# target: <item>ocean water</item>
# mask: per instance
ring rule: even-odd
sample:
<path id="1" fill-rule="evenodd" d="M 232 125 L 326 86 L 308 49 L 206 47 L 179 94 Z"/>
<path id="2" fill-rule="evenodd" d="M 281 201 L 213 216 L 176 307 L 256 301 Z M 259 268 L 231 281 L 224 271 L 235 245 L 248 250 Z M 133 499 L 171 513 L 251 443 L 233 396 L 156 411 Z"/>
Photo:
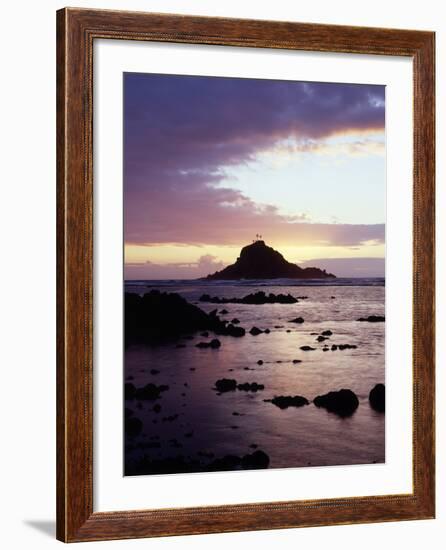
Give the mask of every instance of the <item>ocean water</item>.
<path id="1" fill-rule="evenodd" d="M 198 349 L 196 343 L 214 338 L 212 332 L 207 339 L 197 333 L 193 340 L 181 340 L 187 347 L 177 349 L 174 343 L 154 347 L 130 346 L 125 353 L 125 379 L 139 387 L 151 382 L 170 386 L 156 402 L 162 411 L 154 412 L 154 402 L 142 401 L 138 408 L 133 400 L 125 403 L 143 423 L 142 433 L 135 437 L 125 436 L 125 463 L 130 466 L 144 457 L 153 460 L 181 457 L 187 460 L 209 461 L 229 455 L 244 456 L 259 448 L 269 456 L 269 468 L 380 463 L 385 461 L 385 415 L 375 411 L 369 406 L 368 395 L 376 383 L 385 383 L 385 323 L 358 322 L 357 318 L 385 314 L 385 279 L 338 279 L 333 280 L 293 281 L 288 280 L 231 282 L 181 281 L 127 281 L 124 290 L 143 294 L 154 288 L 177 293 L 206 311 L 227 309 L 228 314 L 219 316 L 230 320 L 236 316 L 247 331 L 254 325 L 271 333 L 253 336 L 248 333 L 243 337 L 218 336 L 222 346 L 218 349 Z M 258 290 L 309 297 L 296 304 L 268 304 L 262 305 L 230 304 L 218 305 L 198 302 L 203 293 L 221 297 L 242 297 Z M 359 406 L 352 416 L 343 418 L 316 406 L 311 402 L 316 396 L 343 388 L 352 389 L 359 399 Z M 219 394 L 213 389 L 216 379 L 233 378 L 239 383 L 256 382 L 266 387 L 256 393 L 240 391 Z M 312 403 L 307 406 L 282 410 L 265 400 L 280 395 L 302 395 Z M 357 349 L 322 352 L 323 344 L 355 344 Z M 317 343 L 315 333 L 330 330 L 334 333 L 326 342 Z M 299 316 L 306 322 L 296 325 L 288 321 Z M 317 349 L 306 352 L 298 349 L 305 344 Z M 301 363 L 293 364 L 293 359 L 300 359 Z M 153 368 L 160 373 L 151 374 Z"/>

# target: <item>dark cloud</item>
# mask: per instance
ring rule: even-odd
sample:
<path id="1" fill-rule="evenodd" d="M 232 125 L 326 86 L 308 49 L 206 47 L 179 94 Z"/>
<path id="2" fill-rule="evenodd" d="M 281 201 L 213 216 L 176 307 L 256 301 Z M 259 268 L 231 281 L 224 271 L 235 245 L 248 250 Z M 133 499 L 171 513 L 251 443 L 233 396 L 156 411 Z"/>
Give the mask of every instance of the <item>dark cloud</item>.
<path id="1" fill-rule="evenodd" d="M 272 206 L 258 205 L 236 190 L 218 185 L 223 179 L 221 168 L 249 161 L 258 152 L 269 148 L 281 139 L 316 139 L 352 130 L 363 131 L 384 128 L 384 87 L 348 84 L 304 83 L 281 81 L 140 74 L 126 73 L 124 84 L 124 138 L 125 241 L 131 243 L 180 242 L 189 243 L 228 244 L 245 241 L 258 231 L 278 236 L 290 232 L 298 239 L 310 231 L 301 225 L 302 220 L 284 217 Z M 369 239 L 369 234 L 384 232 L 380 229 L 357 226 L 339 228 L 330 233 L 325 226 L 313 227 L 317 237 L 337 244 L 356 244 Z"/>

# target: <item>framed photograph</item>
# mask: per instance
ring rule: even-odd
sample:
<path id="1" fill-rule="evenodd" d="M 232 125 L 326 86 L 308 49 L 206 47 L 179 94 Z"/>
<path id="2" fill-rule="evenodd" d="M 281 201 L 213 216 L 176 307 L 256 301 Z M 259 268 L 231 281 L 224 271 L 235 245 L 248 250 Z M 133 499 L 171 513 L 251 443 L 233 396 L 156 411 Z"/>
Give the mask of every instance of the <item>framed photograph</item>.
<path id="1" fill-rule="evenodd" d="M 414 31 L 64 8 L 57 13 L 58 280 L 57 419 L 57 537 L 66 542 L 433 518 L 435 505 L 434 460 L 434 32 Z"/>

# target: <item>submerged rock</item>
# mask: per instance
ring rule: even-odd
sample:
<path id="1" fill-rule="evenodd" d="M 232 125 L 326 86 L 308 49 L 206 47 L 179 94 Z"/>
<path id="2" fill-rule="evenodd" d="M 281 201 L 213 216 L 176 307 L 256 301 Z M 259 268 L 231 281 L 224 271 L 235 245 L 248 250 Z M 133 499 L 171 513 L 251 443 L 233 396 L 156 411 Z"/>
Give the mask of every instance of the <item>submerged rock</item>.
<path id="1" fill-rule="evenodd" d="M 239 384 L 237 385 L 237 389 L 241 391 L 248 391 L 255 392 L 259 391 L 264 390 L 264 386 L 265 385 L 254 382 L 252 383 L 247 383 Z"/>
<path id="2" fill-rule="evenodd" d="M 221 347 L 221 342 L 217 339 L 213 339 L 209 342 L 201 342 L 197 344 L 196 343 L 196 347 L 201 348 L 208 348 L 217 349 Z"/>
<path id="3" fill-rule="evenodd" d="M 380 316 L 372 315 L 365 318 L 361 317 L 362 318 L 357 319 L 357 321 L 364 322 L 385 322 L 385 316 Z"/>
<path id="4" fill-rule="evenodd" d="M 313 351 L 317 348 L 310 347 L 312 346 L 305 345 L 303 346 L 302 346 L 299 348 L 303 351 Z"/>
<path id="5" fill-rule="evenodd" d="M 266 402 L 270 402 L 275 405 L 281 409 L 285 409 L 289 407 L 299 407 L 310 404 L 309 402 L 305 397 L 296 395 L 297 396 L 276 396 L 272 399 L 268 400 L 263 400 Z"/>
<path id="6" fill-rule="evenodd" d="M 222 378 L 224 379 L 220 379 L 215 382 L 215 388 L 217 391 L 222 393 L 236 390 L 237 386 L 237 383 L 235 379 L 230 379 Z"/>
<path id="7" fill-rule="evenodd" d="M 253 326 L 255 327 L 252 327 L 250 331 L 249 331 L 251 335 L 255 336 L 260 334 L 264 332 L 263 331 L 257 327 Z"/>
<path id="8" fill-rule="evenodd" d="M 333 334 L 331 330 L 326 330 L 322 332 L 321 335 L 324 336 L 332 336 L 332 334 Z"/>
<path id="9" fill-rule="evenodd" d="M 291 323 L 301 324 L 304 323 L 304 319 L 301 317 L 296 317 L 296 318 L 289 321 Z"/>
<path id="10" fill-rule="evenodd" d="M 318 407 L 324 407 L 327 411 L 335 413 L 342 417 L 351 416 L 356 410 L 359 404 L 356 394 L 351 389 L 342 389 L 338 391 L 333 391 L 315 398 L 313 403 Z"/>
<path id="11" fill-rule="evenodd" d="M 378 384 L 369 392 L 369 402 L 371 406 L 375 411 L 380 412 L 385 412 L 385 388 L 384 384 Z"/>
<path id="12" fill-rule="evenodd" d="M 237 326 L 235 326 L 231 323 L 226 326 L 226 334 L 235 337 L 240 337 L 244 336 L 246 332 L 244 328 Z"/>

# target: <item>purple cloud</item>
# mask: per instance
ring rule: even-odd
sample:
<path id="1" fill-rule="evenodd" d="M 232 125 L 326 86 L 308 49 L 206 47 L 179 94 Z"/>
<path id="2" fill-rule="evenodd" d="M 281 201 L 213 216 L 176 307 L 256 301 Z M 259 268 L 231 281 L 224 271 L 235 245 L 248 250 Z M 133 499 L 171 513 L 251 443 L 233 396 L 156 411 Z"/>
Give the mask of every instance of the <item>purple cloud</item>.
<path id="1" fill-rule="evenodd" d="M 126 243 L 152 244 L 169 242 L 199 244 L 235 244 L 248 241 L 260 227 L 270 240 L 278 239 L 297 242 L 305 238 L 335 244 L 353 245 L 372 239 L 383 240 L 384 226 L 353 226 L 309 224 L 303 220 L 283 216 L 272 206 L 256 204 L 237 190 L 217 185 L 223 180 L 222 168 L 251 160 L 256 153 L 269 148 L 283 138 L 316 139 L 349 131 L 365 131 L 384 128 L 384 86 L 313 83 L 208 77 L 198 77 L 126 73 L 124 77 L 124 150 L 125 234 Z"/>

